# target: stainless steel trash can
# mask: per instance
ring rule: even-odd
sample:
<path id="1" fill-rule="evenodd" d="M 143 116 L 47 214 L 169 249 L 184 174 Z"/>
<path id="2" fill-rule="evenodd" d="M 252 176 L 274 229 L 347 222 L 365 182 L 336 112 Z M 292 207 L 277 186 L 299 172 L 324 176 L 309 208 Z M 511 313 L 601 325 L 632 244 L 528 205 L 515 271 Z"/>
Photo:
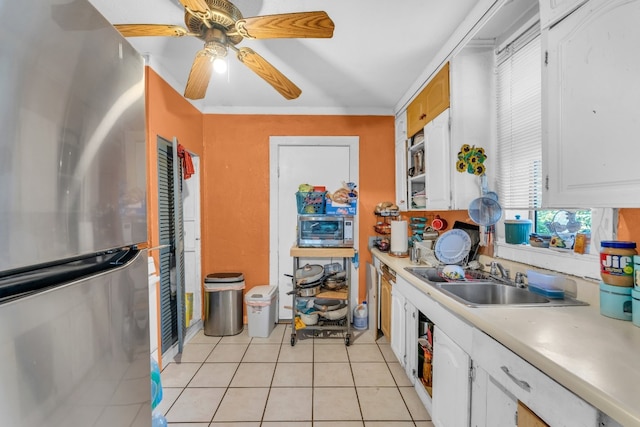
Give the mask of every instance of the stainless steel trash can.
<path id="1" fill-rule="evenodd" d="M 205 307 L 204 334 L 210 336 L 217 336 L 238 335 L 243 329 L 243 290 L 245 287 L 244 278 L 242 273 L 214 273 L 206 276 L 204 283 L 205 293 Z"/>

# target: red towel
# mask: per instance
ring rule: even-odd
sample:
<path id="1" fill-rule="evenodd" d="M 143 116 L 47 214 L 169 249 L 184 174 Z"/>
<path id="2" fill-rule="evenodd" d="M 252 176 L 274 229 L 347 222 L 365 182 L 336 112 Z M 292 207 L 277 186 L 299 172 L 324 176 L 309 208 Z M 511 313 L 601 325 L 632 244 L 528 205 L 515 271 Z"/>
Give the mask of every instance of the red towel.
<path id="1" fill-rule="evenodd" d="M 182 159 L 183 167 L 183 171 L 184 179 L 189 179 L 195 172 L 192 160 L 190 153 L 186 150 L 184 148 L 181 144 L 178 144 L 177 152 L 179 157 Z"/>

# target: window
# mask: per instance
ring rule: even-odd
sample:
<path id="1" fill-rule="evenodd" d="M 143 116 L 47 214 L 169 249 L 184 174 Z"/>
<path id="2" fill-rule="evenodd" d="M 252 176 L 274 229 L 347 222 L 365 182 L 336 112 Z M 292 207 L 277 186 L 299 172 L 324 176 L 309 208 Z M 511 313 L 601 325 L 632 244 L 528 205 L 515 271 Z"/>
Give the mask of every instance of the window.
<path id="1" fill-rule="evenodd" d="M 580 225 L 578 231 L 599 230 L 596 239 L 592 239 L 590 255 L 578 255 L 569 250 L 559 252 L 553 249 L 536 248 L 525 245 L 511 245 L 504 243 L 504 226 L 502 222 L 497 225 L 496 253 L 498 257 L 581 276 L 598 277 L 598 263 L 594 261 L 600 240 L 611 238 L 613 231 L 613 210 L 542 210 L 542 110 L 541 101 L 542 87 L 541 42 L 539 21 L 524 30 L 506 46 L 496 53 L 497 181 L 497 189 L 504 212 L 503 219 L 513 219 L 516 215 L 533 220 L 533 232 L 545 235 L 554 235 L 554 220 L 570 218 Z"/>
<path id="2" fill-rule="evenodd" d="M 498 172 L 497 183 L 501 204 L 504 208 L 515 209 L 534 209 L 541 206 L 542 185 L 541 114 L 541 40 L 538 22 L 497 53 L 496 93 L 497 117 L 497 154 Z"/>

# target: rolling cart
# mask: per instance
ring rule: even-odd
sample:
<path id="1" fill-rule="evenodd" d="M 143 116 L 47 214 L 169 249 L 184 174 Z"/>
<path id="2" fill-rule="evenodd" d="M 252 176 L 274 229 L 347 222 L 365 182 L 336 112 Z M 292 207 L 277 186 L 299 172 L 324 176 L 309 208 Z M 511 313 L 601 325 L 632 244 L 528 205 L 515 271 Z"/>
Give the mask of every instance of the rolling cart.
<path id="1" fill-rule="evenodd" d="M 344 339 L 346 347 L 350 345 L 351 337 L 350 331 L 352 319 L 350 296 L 351 279 L 350 275 L 351 265 L 351 260 L 355 254 L 355 248 L 302 248 L 295 246 L 290 249 L 290 254 L 293 258 L 293 266 L 294 276 L 293 280 L 292 305 L 294 312 L 294 319 L 295 321 L 297 303 L 295 302 L 299 297 L 299 290 L 296 282 L 295 273 L 300 268 L 300 258 L 342 258 L 342 263 L 343 269 L 346 273 L 346 288 L 339 290 L 324 290 L 311 297 L 304 297 L 307 298 L 320 299 L 346 303 L 347 311 L 346 315 L 342 319 L 328 320 L 319 320 L 316 325 L 306 325 L 303 330 L 322 331 L 339 331 L 344 332 Z M 294 321 L 292 327 L 291 342 L 291 346 L 295 346 L 297 339 L 297 332 Z"/>

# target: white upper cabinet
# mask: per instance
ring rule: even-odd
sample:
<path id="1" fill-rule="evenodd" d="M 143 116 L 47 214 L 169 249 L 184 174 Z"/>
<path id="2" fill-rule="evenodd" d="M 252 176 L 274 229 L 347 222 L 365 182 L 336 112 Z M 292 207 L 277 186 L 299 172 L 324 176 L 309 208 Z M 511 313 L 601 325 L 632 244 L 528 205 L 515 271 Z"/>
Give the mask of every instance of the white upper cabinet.
<path id="1" fill-rule="evenodd" d="M 455 166 L 457 158 L 457 154 L 464 144 L 484 148 L 488 157 L 485 164 L 489 178 L 495 177 L 496 154 L 495 109 L 495 98 L 494 94 L 495 80 L 494 72 L 495 62 L 495 56 L 493 43 L 489 44 L 476 42 L 471 42 L 450 60 L 451 127 L 451 175 L 452 209 L 467 209 L 472 200 L 480 196 L 481 192 L 478 177 L 467 172 L 457 172 Z"/>
<path id="2" fill-rule="evenodd" d="M 453 165 L 453 159 L 450 148 L 450 134 L 449 109 L 447 109 L 426 125 L 424 129 L 424 139 L 425 175 L 426 209 L 433 210 L 447 210 L 451 208 L 451 172 Z"/>
<path id="3" fill-rule="evenodd" d="M 588 0 L 540 0 L 540 18 L 541 28 L 546 28 L 554 24 L 586 2 Z"/>
<path id="4" fill-rule="evenodd" d="M 640 207 L 640 168 L 637 163 L 640 158 L 640 82 L 640 56 L 638 52 L 640 41 L 640 0 L 592 0 L 543 33 L 543 48 L 548 54 L 543 60 L 543 168 L 545 180 L 543 187 L 543 199 L 545 207 Z"/>
<path id="5" fill-rule="evenodd" d="M 395 178 L 396 198 L 395 202 L 401 211 L 405 211 L 408 209 L 407 198 L 407 157 L 407 133 L 406 110 L 405 110 L 397 116 L 395 122 L 395 129 L 396 133 L 395 140 Z"/>

